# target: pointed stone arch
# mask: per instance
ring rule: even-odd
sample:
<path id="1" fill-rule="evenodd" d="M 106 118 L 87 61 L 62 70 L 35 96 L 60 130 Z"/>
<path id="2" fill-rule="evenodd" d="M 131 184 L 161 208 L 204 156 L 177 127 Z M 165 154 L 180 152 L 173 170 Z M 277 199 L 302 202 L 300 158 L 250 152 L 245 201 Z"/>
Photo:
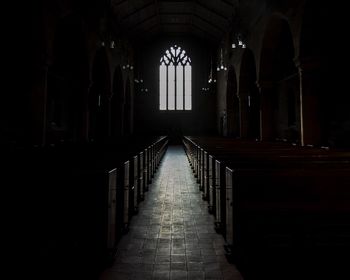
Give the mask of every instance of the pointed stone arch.
<path id="1" fill-rule="evenodd" d="M 261 140 L 281 140 L 293 142 L 300 142 L 300 95 L 298 69 L 296 68 L 294 60 L 295 56 L 295 49 L 291 30 L 288 21 L 280 16 L 275 15 L 270 18 L 265 31 L 261 54 L 259 83 L 261 94 Z"/>
<path id="2" fill-rule="evenodd" d="M 350 121 L 348 105 L 350 102 L 350 96 L 344 93 L 344 89 L 348 87 L 348 76 L 347 71 L 340 70 L 347 64 L 345 53 L 348 53 L 348 45 L 345 41 L 337 42 L 347 32 L 347 28 L 343 21 L 345 16 L 342 11 L 346 12 L 346 9 L 341 9 L 341 6 L 331 5 L 322 2 L 317 5 L 313 5 L 311 1 L 306 1 L 301 21 L 299 48 L 298 66 L 300 74 L 300 88 L 302 101 L 301 112 L 302 140 L 302 144 L 306 144 L 349 147 L 350 137 Z"/>
<path id="3" fill-rule="evenodd" d="M 69 14 L 58 22 L 53 41 L 52 63 L 48 68 L 46 108 L 46 137 L 48 143 L 59 141 L 67 141 L 86 140 L 87 130 L 87 95 L 89 80 L 89 71 L 86 35 L 80 17 L 74 14 Z"/>

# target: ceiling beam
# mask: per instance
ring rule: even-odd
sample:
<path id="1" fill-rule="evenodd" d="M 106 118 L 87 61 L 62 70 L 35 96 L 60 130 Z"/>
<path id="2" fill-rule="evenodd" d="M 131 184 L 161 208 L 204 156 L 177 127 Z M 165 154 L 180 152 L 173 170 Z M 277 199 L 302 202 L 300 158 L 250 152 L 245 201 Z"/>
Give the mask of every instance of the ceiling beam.
<path id="1" fill-rule="evenodd" d="M 196 5 L 206 10 L 213 15 L 214 15 L 220 18 L 227 23 L 229 23 L 229 19 L 228 19 L 225 14 L 224 16 L 223 14 L 218 12 L 212 9 L 214 8 L 210 7 L 209 7 L 201 2 L 197 0 L 195 0 Z"/>
<path id="2" fill-rule="evenodd" d="M 196 13 L 189 12 L 181 13 L 167 12 L 165 12 L 160 15 L 165 16 L 193 16 L 205 22 L 221 32 L 225 32 L 225 29 L 224 29 L 215 23 L 212 22 Z"/>
<path id="3" fill-rule="evenodd" d="M 223 28 L 216 24 L 210 21 L 196 13 L 195 12 L 194 17 L 199 19 L 204 22 L 208 24 L 222 33 L 226 32 L 225 31 Z"/>
<path id="4" fill-rule="evenodd" d="M 157 28 L 160 29 L 160 25 L 157 23 L 153 24 L 152 24 L 146 28 L 142 30 L 139 29 L 134 31 L 132 34 L 132 37 L 138 38 L 143 37 L 147 37 L 152 35 L 150 34 L 154 31 L 153 30 Z"/>
<path id="5" fill-rule="evenodd" d="M 153 5 L 155 10 L 155 14 L 147 17 L 139 21 L 129 25 L 128 26 L 132 28 L 136 28 L 156 16 L 158 17 L 159 24 L 161 24 L 161 16 L 164 15 L 175 15 L 173 16 L 180 15 L 178 16 L 186 15 L 198 18 L 200 20 L 210 25 L 217 30 L 224 33 L 226 28 L 229 24 L 229 19 L 222 15 L 212 10 L 211 8 L 197 0 L 195 0 L 191 3 L 193 4 L 192 8 L 192 12 L 179 13 L 169 12 L 159 13 L 159 4 L 158 0 L 154 0 L 147 3 L 125 15 L 121 18 L 120 22 L 127 21 L 131 17 L 137 14 L 142 10 L 147 8 Z M 208 12 L 212 14 L 215 19 L 215 15 L 220 18 L 222 22 L 225 22 L 225 26 L 221 26 L 213 21 L 206 18 L 199 13 L 201 12 L 196 12 L 196 5 L 204 9 Z M 127 0 L 124 0 L 117 3 L 125 2 Z M 132 22 L 132 20 L 129 21 Z"/>
<path id="6" fill-rule="evenodd" d="M 190 35 L 195 36 L 201 39 L 202 40 L 208 40 L 209 44 L 214 45 L 218 44 L 218 39 L 219 38 L 214 35 L 203 29 L 194 25 L 189 25 L 189 32 L 185 32 L 168 31 L 167 29 L 166 34 L 167 34 L 171 36 L 183 36 L 185 33 L 185 36 L 192 36 Z M 141 32 L 132 37 L 131 39 L 133 42 L 146 41 L 148 42 L 154 39 L 154 37 L 158 36 L 162 36 L 162 30 L 159 25 L 155 25 L 151 27 L 149 31 L 145 32 Z"/>
<path id="7" fill-rule="evenodd" d="M 197 30 L 202 32 L 202 33 L 207 35 L 204 37 L 208 37 L 212 39 L 213 40 L 218 41 L 216 40 L 220 39 L 220 37 L 216 35 L 211 32 L 209 32 L 209 31 L 202 28 L 196 24 L 195 23 L 191 26 L 193 26 L 193 28 Z"/>
<path id="8" fill-rule="evenodd" d="M 129 0 L 123 0 L 116 2 L 117 1 L 113 1 L 112 4 L 113 7 L 116 7 L 123 4 L 124 3 L 128 1 Z"/>
<path id="9" fill-rule="evenodd" d="M 161 19 L 160 15 L 159 8 L 158 0 L 154 0 L 155 7 L 155 11 L 158 19 L 158 22 L 161 26 Z"/>
<path id="10" fill-rule="evenodd" d="M 142 10 L 145 9 L 150 6 L 154 5 L 154 3 L 153 2 L 149 2 L 145 4 L 135 9 L 134 9 L 129 13 L 121 17 L 121 21 L 123 21 L 134 15 L 138 13 Z"/>
<path id="11" fill-rule="evenodd" d="M 231 1 L 225 0 L 221 0 L 222 2 L 232 7 L 236 7 L 235 6 Z"/>
<path id="12" fill-rule="evenodd" d="M 207 35 L 207 37 L 210 37 L 216 40 L 220 39 L 222 37 L 215 32 L 211 32 L 208 30 L 204 29 L 196 23 L 194 22 L 184 23 L 180 23 L 164 22 L 163 21 L 162 26 L 166 27 L 167 26 L 176 26 L 187 27 L 191 28 L 192 27 L 198 30 L 199 30 Z M 157 27 L 161 28 L 160 27 L 160 25 L 156 23 L 149 26 L 149 27 L 144 30 L 141 31 L 143 32 L 150 32 Z M 182 33 L 184 32 L 180 32 L 178 33 Z"/>
<path id="13" fill-rule="evenodd" d="M 208 30 L 204 29 L 200 26 L 194 21 L 194 17 L 203 18 L 196 13 L 198 1 L 197 0 L 193 0 L 192 3 L 192 12 L 191 23 L 192 29 L 194 29 L 206 35 L 206 37 L 210 38 L 211 39 L 216 40 L 220 39 L 218 35 L 217 37 L 216 31 L 215 33 L 211 32 Z M 220 31 L 221 33 L 221 28 Z"/>
<path id="14" fill-rule="evenodd" d="M 157 18 L 157 14 L 152 14 L 152 15 L 145 18 L 140 21 L 139 21 L 134 24 L 129 25 L 129 28 L 134 29 L 132 30 L 136 29 L 143 24 L 155 18 L 156 16 Z"/>
<path id="15" fill-rule="evenodd" d="M 195 0 L 186 1 L 154 0 L 146 1 L 142 1 L 143 4 L 138 7 L 132 8 L 131 4 L 120 10 L 125 12 L 120 14 L 120 23 L 124 23 L 125 35 L 131 38 L 140 37 L 146 37 L 154 33 L 159 34 L 166 33 L 167 26 L 174 26 L 168 31 L 172 34 L 176 34 L 196 33 L 197 36 L 201 35 L 202 37 L 210 39 L 212 41 L 216 41 L 222 37 L 230 23 L 232 15 L 231 9 L 235 8 L 235 2 L 227 0 L 220 0 L 218 4 L 224 5 L 228 11 L 215 9 L 215 5 L 205 1 Z M 172 2 L 182 5 L 190 4 L 184 12 L 168 12 L 166 8 L 164 12 L 160 12 L 161 3 Z M 177 16 L 186 22 L 167 22 L 167 16 Z M 114 7 L 124 4 L 131 0 L 123 0 L 119 1 L 115 0 Z M 145 13 L 140 14 L 144 9 L 148 9 Z M 176 26 L 179 26 L 179 32 L 176 31 Z M 140 15 L 137 17 L 134 15 Z"/>

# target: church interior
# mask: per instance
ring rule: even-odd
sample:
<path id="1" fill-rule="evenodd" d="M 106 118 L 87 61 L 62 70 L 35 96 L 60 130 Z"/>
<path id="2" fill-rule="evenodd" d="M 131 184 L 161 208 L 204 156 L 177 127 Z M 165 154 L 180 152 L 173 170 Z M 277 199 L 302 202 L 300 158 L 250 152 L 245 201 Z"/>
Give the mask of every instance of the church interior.
<path id="1" fill-rule="evenodd" d="M 348 83 L 347 9 L 340 3 L 311 0 L 35 0 L 17 4 L 12 8 L 14 21 L 8 27 L 16 38 L 7 42 L 18 47 L 7 53 L 12 60 L 10 88 L 3 91 L 1 130 L 3 187 L 9 219 L 9 258 L 17 267 L 11 270 L 12 278 L 96 280 L 141 279 L 218 279 L 229 280 L 350 279 L 350 98 Z"/>

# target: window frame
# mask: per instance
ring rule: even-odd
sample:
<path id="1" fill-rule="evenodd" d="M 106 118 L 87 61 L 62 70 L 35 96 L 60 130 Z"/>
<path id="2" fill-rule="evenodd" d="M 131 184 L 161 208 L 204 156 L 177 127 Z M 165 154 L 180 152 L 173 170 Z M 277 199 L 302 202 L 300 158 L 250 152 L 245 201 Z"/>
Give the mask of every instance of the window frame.
<path id="1" fill-rule="evenodd" d="M 159 90 L 158 98 L 159 103 L 158 108 L 160 112 L 185 112 L 193 110 L 192 101 L 192 69 L 191 60 L 184 49 L 176 45 L 174 45 L 165 51 L 165 53 L 160 59 L 158 80 L 159 84 L 158 90 Z M 174 78 L 174 82 L 172 83 L 173 89 L 171 89 L 172 95 L 172 99 L 169 103 L 169 66 L 173 67 L 171 74 Z M 182 73 L 182 79 L 178 78 L 178 73 Z M 190 71 L 189 78 L 186 74 L 186 71 Z M 179 91 L 178 89 L 179 84 L 183 88 Z M 163 65 L 165 68 L 161 69 Z M 188 95 L 190 96 L 188 100 Z"/>

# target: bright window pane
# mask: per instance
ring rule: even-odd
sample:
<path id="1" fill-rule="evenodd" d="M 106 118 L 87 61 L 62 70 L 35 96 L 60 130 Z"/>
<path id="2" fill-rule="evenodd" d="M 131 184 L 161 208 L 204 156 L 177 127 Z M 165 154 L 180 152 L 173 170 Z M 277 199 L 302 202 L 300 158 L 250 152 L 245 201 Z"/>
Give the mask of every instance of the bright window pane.
<path id="1" fill-rule="evenodd" d="M 166 110 L 166 102 L 167 104 L 166 97 L 166 67 L 165 65 L 161 65 L 160 68 L 160 89 L 159 87 L 160 93 L 160 110 Z"/>
<path id="2" fill-rule="evenodd" d="M 167 50 L 161 59 L 159 82 L 159 106 L 160 110 L 192 110 L 192 95 L 191 60 L 186 53 L 181 47 L 175 45 Z"/>
<path id="3" fill-rule="evenodd" d="M 192 108 L 192 96 L 191 79 L 191 67 L 190 65 L 186 65 L 185 68 L 185 110 L 191 110 Z"/>
<path id="4" fill-rule="evenodd" d="M 175 110 L 175 66 L 171 63 L 168 67 L 168 110 Z"/>
<path id="5" fill-rule="evenodd" d="M 176 109 L 179 110 L 183 110 L 183 84 L 184 86 L 183 79 L 183 67 L 182 65 L 178 65 L 176 68 L 176 92 L 177 90 L 176 97 Z"/>

